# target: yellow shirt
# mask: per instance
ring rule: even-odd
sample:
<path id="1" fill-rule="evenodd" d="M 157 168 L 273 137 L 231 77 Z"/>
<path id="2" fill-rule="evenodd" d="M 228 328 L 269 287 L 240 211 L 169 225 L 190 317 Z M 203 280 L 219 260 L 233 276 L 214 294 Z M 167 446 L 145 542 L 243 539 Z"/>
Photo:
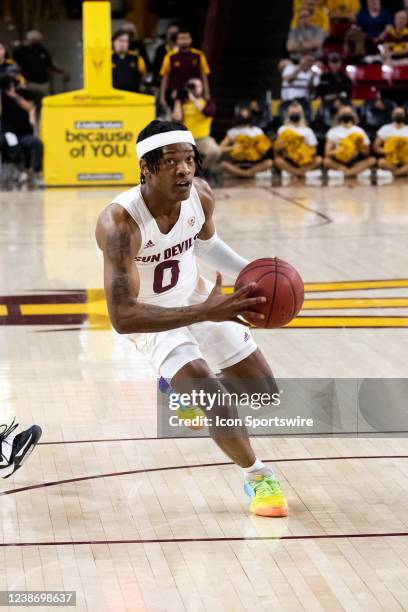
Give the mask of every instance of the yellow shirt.
<path id="1" fill-rule="evenodd" d="M 402 30 L 397 31 L 394 26 L 389 26 L 386 30 L 386 36 L 384 40 L 384 44 L 389 52 L 398 54 L 399 53 L 406 53 L 408 49 L 408 28 L 405 28 Z"/>
<path id="2" fill-rule="evenodd" d="M 326 32 L 330 32 L 330 24 L 329 15 L 327 9 L 323 4 L 324 0 L 321 0 L 319 5 L 314 10 L 310 21 L 312 25 L 317 26 L 321 28 Z M 291 24 L 289 28 L 294 29 L 298 24 L 298 14 L 301 8 L 303 8 L 304 3 L 303 0 L 294 0 L 293 7 L 293 15 Z"/>
<path id="3" fill-rule="evenodd" d="M 132 51 L 128 51 L 128 54 L 137 58 L 137 64 L 138 70 L 144 77 L 147 73 L 147 69 L 146 64 L 143 58 L 138 52 Z"/>
<path id="4" fill-rule="evenodd" d="M 191 132 L 195 139 L 199 139 L 207 137 L 210 135 L 213 118 L 212 117 L 208 117 L 198 110 L 195 105 L 190 101 L 188 100 L 182 104 L 183 112 L 183 123 Z M 204 109 L 206 102 L 203 97 L 198 99 L 198 100 L 202 105 Z"/>
<path id="5" fill-rule="evenodd" d="M 360 0 L 326 0 L 325 3 L 330 15 L 334 14 L 338 17 L 343 17 L 354 16 L 360 11 L 361 7 Z"/>

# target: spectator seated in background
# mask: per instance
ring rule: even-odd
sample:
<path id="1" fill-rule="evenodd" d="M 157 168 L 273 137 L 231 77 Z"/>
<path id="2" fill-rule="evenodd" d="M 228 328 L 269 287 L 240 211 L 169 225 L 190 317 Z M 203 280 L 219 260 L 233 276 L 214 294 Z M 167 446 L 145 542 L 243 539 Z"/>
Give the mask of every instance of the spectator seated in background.
<path id="1" fill-rule="evenodd" d="M 269 128 L 272 119 L 271 110 L 271 104 L 266 101 L 265 97 L 262 99 L 253 99 L 249 100 L 247 105 L 251 113 L 252 120 L 254 125 L 260 127 L 264 132 Z"/>
<path id="2" fill-rule="evenodd" d="M 383 44 L 382 48 L 383 52 L 383 60 L 385 63 L 400 64 L 408 64 L 408 19 L 406 11 L 398 11 L 394 16 L 394 25 L 388 25 L 386 28 L 382 37 Z"/>
<path id="3" fill-rule="evenodd" d="M 339 94 L 339 96 L 333 99 L 326 101 L 323 99 L 315 114 L 314 119 L 312 123 L 312 127 L 318 141 L 318 153 L 324 155 L 327 131 L 334 125 L 335 119 L 338 112 L 343 106 L 351 106 L 351 103 L 345 94 Z"/>
<path id="4" fill-rule="evenodd" d="M 290 105 L 293 101 L 297 102 L 302 106 L 306 122 L 309 123 L 312 117 L 312 110 L 311 105 L 309 99 L 304 97 L 300 98 L 294 98 L 293 100 L 289 100 L 281 101 L 279 107 L 277 116 L 275 116 L 274 121 L 274 125 L 277 130 L 284 122 L 286 118 L 287 114 L 287 110 Z"/>
<path id="5" fill-rule="evenodd" d="M 167 53 L 172 51 L 177 50 L 176 41 L 177 35 L 179 31 L 179 26 L 174 23 L 170 23 L 167 27 L 166 32 L 164 36 L 164 42 L 156 48 L 153 63 L 153 68 L 154 82 L 158 85 L 160 78 L 160 71 L 162 66 L 163 60 Z"/>
<path id="6" fill-rule="evenodd" d="M 326 0 L 326 7 L 329 13 L 330 21 L 330 32 L 325 43 L 326 48 L 328 48 L 333 51 L 340 51 L 344 45 L 345 37 L 350 27 L 354 22 L 357 14 L 361 8 L 359 0 Z"/>
<path id="7" fill-rule="evenodd" d="M 221 151 L 228 154 L 228 159 L 221 162 L 221 168 L 225 171 L 235 176 L 243 178 L 253 178 L 257 173 L 271 169 L 273 165 L 271 157 L 272 145 L 270 141 L 259 127 L 253 125 L 252 117 L 249 108 L 242 108 L 238 110 L 236 126 L 230 129 L 221 143 Z"/>
<path id="8" fill-rule="evenodd" d="M 272 114 L 271 103 L 271 99 L 268 99 L 267 94 L 264 93 L 258 97 L 239 99 L 236 105 L 236 108 L 248 108 L 251 115 L 252 125 L 261 128 L 264 133 L 272 140 L 272 138 L 275 134 L 274 124 L 275 124 Z M 278 123 L 277 127 L 279 127 L 284 120 Z"/>
<path id="9" fill-rule="evenodd" d="M 128 32 L 118 31 L 112 36 L 112 45 L 113 49 L 112 56 L 112 73 L 113 87 L 119 89 L 138 93 L 142 88 L 142 82 L 143 78 L 146 74 L 146 66 L 144 61 L 138 51 L 129 51 L 129 47 L 130 41 Z"/>
<path id="10" fill-rule="evenodd" d="M 43 95 L 39 90 L 33 89 L 28 89 L 26 85 L 26 81 L 22 73 L 20 66 L 17 63 L 13 62 L 6 67 L 5 75 L 12 77 L 12 78 L 16 84 L 16 88 L 21 92 L 23 90 L 27 93 L 28 99 L 34 103 L 36 114 L 36 123 L 38 123 L 40 119 L 40 112 L 42 103 Z"/>
<path id="11" fill-rule="evenodd" d="M 61 69 L 54 64 L 51 55 L 47 49 L 43 44 L 43 37 L 40 31 L 34 30 L 27 32 L 24 44 L 20 46 L 15 50 L 13 55 L 16 62 L 20 65 L 23 75 L 26 80 L 27 89 L 40 91 L 44 95 L 50 94 L 50 72 L 52 71 L 60 74 L 64 76 L 65 80 L 69 79 L 68 75 Z"/>
<path id="12" fill-rule="evenodd" d="M 392 15 L 388 10 L 382 7 L 381 0 L 367 0 L 367 6 L 358 13 L 356 23 L 364 33 L 368 39 L 371 39 L 374 43 L 378 43 L 387 25 L 392 24 L 393 20 Z M 375 53 L 375 48 L 371 48 L 370 53 L 373 49 Z"/>
<path id="13" fill-rule="evenodd" d="M 367 132 L 371 141 L 375 136 L 378 130 L 381 126 L 390 122 L 393 109 L 395 108 L 396 103 L 391 100 L 385 99 L 381 97 L 381 93 L 379 92 L 374 100 L 366 101 L 360 108 L 360 113 L 359 111 L 361 125 Z"/>
<path id="14" fill-rule="evenodd" d="M 326 5 L 329 15 L 331 21 L 340 20 L 346 20 L 352 22 L 355 20 L 356 16 L 361 9 L 360 0 L 326 0 Z"/>
<path id="15" fill-rule="evenodd" d="M 176 49 L 166 54 L 164 58 L 160 72 L 162 79 L 160 87 L 160 104 L 164 108 L 172 105 L 172 99 L 174 99 L 174 93 L 181 90 L 191 78 L 196 78 L 201 79 L 203 83 L 204 93 L 204 98 L 210 100 L 210 91 L 208 77 L 210 71 L 205 54 L 201 51 L 192 47 L 192 37 L 190 32 L 184 28 L 180 28 L 176 40 Z"/>
<path id="16" fill-rule="evenodd" d="M 320 144 L 325 143 L 326 133 L 333 125 L 338 111 L 344 106 L 351 106 L 350 100 L 345 93 L 341 93 L 334 97 L 330 95 L 327 100 L 323 97 L 320 105 L 315 114 L 313 124 L 313 128 Z M 324 147 L 319 147 L 319 149 L 323 151 Z"/>
<path id="17" fill-rule="evenodd" d="M 274 147 L 274 162 L 277 168 L 297 177 L 304 177 L 307 172 L 314 170 L 320 167 L 322 159 L 316 155 L 317 139 L 310 127 L 308 127 L 306 123 L 302 106 L 296 102 L 292 102 L 287 110 L 287 116 L 284 125 L 279 128 Z"/>
<path id="18" fill-rule="evenodd" d="M 344 46 L 343 55 L 348 64 L 357 64 L 362 63 L 366 55 L 366 36 L 360 27 L 355 24 L 352 24 L 347 31 L 344 38 Z"/>
<path id="19" fill-rule="evenodd" d="M 357 126 L 357 117 L 351 106 L 343 106 L 338 112 L 336 118 L 336 125 L 329 130 L 326 136 L 326 142 L 324 164 L 327 169 L 340 171 L 347 177 L 353 177 L 373 167 L 376 162 L 375 158 L 369 155 L 370 147 L 370 142 L 366 133 L 361 127 Z"/>
<path id="20" fill-rule="evenodd" d="M 306 53 L 310 55 L 315 59 L 322 57 L 323 53 L 323 44 L 327 34 L 320 28 L 311 24 L 311 14 L 309 10 L 305 9 L 301 9 L 299 13 L 298 24 L 295 28 L 290 30 L 287 40 L 287 50 L 291 59 L 296 62 Z"/>
<path id="21" fill-rule="evenodd" d="M 211 136 L 211 127 L 215 110 L 215 104 L 210 100 L 206 100 L 203 96 L 203 85 L 201 79 L 190 79 L 185 87 L 180 93 L 174 104 L 172 120 L 184 123 L 193 135 L 198 149 L 203 156 L 203 168 L 210 179 L 215 170 L 221 155 L 221 148 Z"/>
<path id="22" fill-rule="evenodd" d="M 317 95 L 321 96 L 326 101 L 337 98 L 339 94 L 345 94 L 349 100 L 351 99 L 352 89 L 352 80 L 344 73 L 341 56 L 337 53 L 330 53 L 328 56 L 328 69 L 321 74 L 319 84 L 316 90 Z"/>
<path id="23" fill-rule="evenodd" d="M 2 110 L 1 125 L 2 141 L 6 157 L 13 159 L 18 157 L 19 150 L 24 155 L 25 167 L 39 187 L 41 181 L 42 161 L 43 149 L 42 142 L 34 135 L 35 117 L 35 106 L 31 94 L 28 90 L 17 88 L 17 84 L 14 78 L 10 76 L 3 76 L 1 82 L 1 106 Z"/>
<path id="24" fill-rule="evenodd" d="M 288 60 L 280 63 L 282 70 L 282 74 L 281 99 L 284 101 L 304 98 L 309 99 L 312 95 L 315 88 L 319 84 L 321 71 L 320 67 L 315 65 L 315 61 L 313 56 L 307 54 L 300 57 L 299 64 L 294 64 Z"/>
<path id="25" fill-rule="evenodd" d="M 302 9 L 308 10 L 311 14 L 311 24 L 320 28 L 328 35 L 330 28 L 330 24 L 328 12 L 325 6 L 325 0 L 294 0 L 293 5 L 293 17 L 290 25 L 290 29 L 293 29 L 297 27 L 299 18 L 299 14 Z"/>
<path id="26" fill-rule="evenodd" d="M 393 111 L 392 116 L 392 122 L 382 126 L 378 131 L 374 144 L 374 151 L 379 157 L 377 163 L 379 168 L 389 171 L 395 176 L 403 176 L 408 175 L 408 127 L 406 124 L 406 114 L 404 108 L 400 107 L 396 107 Z"/>

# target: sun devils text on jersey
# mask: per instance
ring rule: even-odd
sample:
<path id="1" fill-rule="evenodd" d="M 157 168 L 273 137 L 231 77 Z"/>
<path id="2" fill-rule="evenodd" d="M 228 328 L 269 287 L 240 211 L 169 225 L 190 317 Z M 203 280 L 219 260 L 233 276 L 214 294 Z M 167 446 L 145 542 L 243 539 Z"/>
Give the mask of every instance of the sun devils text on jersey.
<path id="1" fill-rule="evenodd" d="M 192 185 L 189 198 L 181 203 L 179 218 L 168 234 L 162 233 L 144 201 L 141 191 L 141 184 L 116 196 L 112 203 L 119 204 L 124 207 L 137 224 L 141 232 L 142 245 L 135 259 L 140 277 L 140 289 L 138 298 L 141 302 L 152 303 L 169 307 L 186 305 L 197 284 L 199 276 L 196 258 L 194 252 L 194 243 L 204 223 L 205 218 L 200 199 L 196 187 Z"/>

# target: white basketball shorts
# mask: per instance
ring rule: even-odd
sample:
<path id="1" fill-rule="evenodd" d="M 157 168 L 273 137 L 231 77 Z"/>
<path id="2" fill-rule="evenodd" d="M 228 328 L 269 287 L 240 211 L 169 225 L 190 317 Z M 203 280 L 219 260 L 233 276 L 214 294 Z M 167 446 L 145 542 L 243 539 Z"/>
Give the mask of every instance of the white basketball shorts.
<path id="1" fill-rule="evenodd" d="M 128 335 L 129 339 L 134 343 L 138 351 L 144 355 L 157 375 L 170 380 L 185 364 L 198 359 L 203 359 L 216 371 L 233 366 L 247 357 L 256 350 L 257 346 L 247 326 L 227 321 L 222 323 L 210 322 L 198 323 L 188 326 L 162 332 L 135 334 Z M 199 303 L 205 300 L 213 285 L 201 277 L 196 289 L 189 300 L 189 304 Z"/>

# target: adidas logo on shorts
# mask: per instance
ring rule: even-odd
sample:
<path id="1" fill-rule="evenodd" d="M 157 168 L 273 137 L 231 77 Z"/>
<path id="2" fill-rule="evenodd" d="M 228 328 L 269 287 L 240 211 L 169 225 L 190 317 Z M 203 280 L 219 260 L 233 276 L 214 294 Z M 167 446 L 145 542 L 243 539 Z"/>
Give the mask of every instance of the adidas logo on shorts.
<path id="1" fill-rule="evenodd" d="M 150 239 L 146 244 L 144 248 L 146 249 L 147 248 L 155 246 L 155 245 Z"/>
<path id="2" fill-rule="evenodd" d="M 250 335 L 246 332 L 245 331 L 244 338 L 244 342 L 246 342 L 250 339 Z"/>

